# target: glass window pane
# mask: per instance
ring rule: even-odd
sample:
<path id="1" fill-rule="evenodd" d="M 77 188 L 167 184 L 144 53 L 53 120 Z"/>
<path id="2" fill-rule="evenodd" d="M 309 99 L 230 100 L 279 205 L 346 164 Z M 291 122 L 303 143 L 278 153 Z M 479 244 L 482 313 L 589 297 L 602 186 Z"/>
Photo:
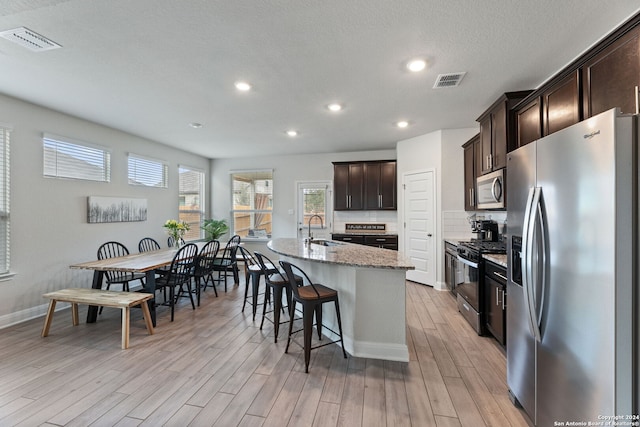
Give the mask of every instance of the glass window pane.
<path id="1" fill-rule="evenodd" d="M 233 221 L 233 233 L 243 237 L 266 238 L 271 237 L 271 229 L 273 201 L 273 173 L 270 169 L 266 171 L 251 171 L 235 172 L 231 174 L 233 193 L 232 191 Z"/>
<path id="2" fill-rule="evenodd" d="M 110 182 L 110 153 L 104 149 L 70 142 L 52 138 L 53 137 L 43 136 L 43 175 L 48 177 L 67 178 L 97 181 L 106 182 Z"/>
<path id="3" fill-rule="evenodd" d="M 305 188 L 303 191 L 304 224 L 309 224 L 309 220 L 311 220 L 311 226 L 320 226 L 326 223 L 325 212 L 326 214 L 326 194 L 327 192 L 325 188 Z M 315 215 L 320 216 L 321 220 L 317 217 L 310 218 Z"/>
<path id="4" fill-rule="evenodd" d="M 186 222 L 190 225 L 190 229 L 185 235 L 185 240 L 195 240 L 204 237 L 201 227 L 204 219 L 204 187 L 205 175 L 203 172 L 186 167 L 180 165 L 179 170 L 179 219 Z"/>
<path id="5" fill-rule="evenodd" d="M 148 159 L 132 154 L 129 154 L 128 159 L 128 181 L 130 185 L 139 185 L 163 188 L 168 188 L 168 165 L 164 162 L 156 160 Z"/>

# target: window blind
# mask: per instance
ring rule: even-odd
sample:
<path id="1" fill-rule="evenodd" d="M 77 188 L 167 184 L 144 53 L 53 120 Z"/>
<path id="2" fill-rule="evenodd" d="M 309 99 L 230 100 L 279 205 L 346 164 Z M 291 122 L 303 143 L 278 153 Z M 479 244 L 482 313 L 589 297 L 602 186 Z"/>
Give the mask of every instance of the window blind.
<path id="1" fill-rule="evenodd" d="M 131 153 L 128 154 L 128 181 L 130 185 L 138 185 L 163 188 L 168 188 L 168 164 L 162 161 L 148 158 Z"/>
<path id="2" fill-rule="evenodd" d="M 10 135 L 11 129 L 0 125 L 0 275 L 4 275 L 9 274 L 10 266 L 10 175 L 9 171 L 10 163 L 9 159 L 10 147 Z"/>
<path id="3" fill-rule="evenodd" d="M 110 152 L 104 148 L 93 146 L 80 142 L 72 142 L 66 139 L 45 134 L 43 137 L 43 153 L 44 157 L 43 168 L 43 174 L 47 177 L 66 178 L 87 180 L 105 182 L 110 182 Z"/>

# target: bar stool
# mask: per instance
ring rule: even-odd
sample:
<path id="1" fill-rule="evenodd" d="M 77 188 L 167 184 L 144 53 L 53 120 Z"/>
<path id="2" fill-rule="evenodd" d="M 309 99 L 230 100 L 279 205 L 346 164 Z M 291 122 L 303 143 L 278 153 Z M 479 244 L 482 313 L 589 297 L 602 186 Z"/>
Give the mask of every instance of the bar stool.
<path id="1" fill-rule="evenodd" d="M 303 322 L 303 329 L 299 330 L 293 331 L 293 321 L 289 322 L 289 331 L 288 340 L 285 353 L 288 353 L 289 346 L 293 335 L 298 332 L 304 331 L 304 342 L 305 372 L 308 373 L 308 367 L 310 359 L 310 350 L 339 342 L 341 343 L 344 358 L 348 358 L 343 344 L 341 321 L 338 296 L 337 291 L 320 284 L 314 284 L 304 272 L 298 267 L 285 261 L 280 261 L 280 264 L 287 276 L 292 294 L 292 300 L 289 308 L 290 318 L 292 320 L 294 315 L 296 303 L 302 304 Z M 316 323 L 319 339 L 322 340 L 322 304 L 334 301 L 339 333 L 325 326 L 329 330 L 340 337 L 339 339 L 312 347 L 313 316 L 315 311 L 316 319 Z M 297 270 L 306 280 L 309 285 L 299 286 L 298 284 L 293 269 Z"/>
<path id="2" fill-rule="evenodd" d="M 284 289 L 287 301 L 287 309 L 291 304 L 291 296 L 292 292 L 289 288 L 289 282 L 284 273 L 281 273 L 274 263 L 266 256 L 256 251 L 254 254 L 265 276 L 266 289 L 265 294 L 270 297 L 273 290 L 273 311 L 273 319 L 267 318 L 267 306 L 268 298 L 264 298 L 263 305 L 263 311 L 260 330 L 262 330 L 265 319 L 271 321 L 274 325 L 274 343 L 277 343 L 280 324 L 286 323 L 290 320 L 280 321 L 280 312 L 285 310 L 282 304 L 282 294 Z M 303 286 L 303 278 L 296 275 L 295 278 L 298 286 Z"/>
<path id="3" fill-rule="evenodd" d="M 245 292 L 242 310 L 243 313 L 248 298 L 251 298 L 251 303 L 253 310 L 253 320 L 255 321 L 258 303 L 260 277 L 264 274 L 263 270 L 252 254 L 244 247 L 239 246 L 237 248 L 241 255 L 245 265 Z M 250 296 L 248 293 L 249 285 L 249 281 L 251 281 L 252 287 L 252 292 Z M 265 294 L 265 301 L 269 297 Z"/>

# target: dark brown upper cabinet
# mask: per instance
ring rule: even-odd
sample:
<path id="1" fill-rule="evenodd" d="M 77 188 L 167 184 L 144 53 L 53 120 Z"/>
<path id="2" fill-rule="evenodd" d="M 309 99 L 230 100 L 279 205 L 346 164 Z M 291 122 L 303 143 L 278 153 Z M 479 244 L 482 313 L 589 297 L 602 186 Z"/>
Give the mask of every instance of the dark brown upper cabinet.
<path id="1" fill-rule="evenodd" d="M 584 80 L 583 85 L 583 95 L 584 117 L 588 118 L 615 107 L 619 107 L 623 113 L 638 113 L 638 90 L 640 86 L 640 27 L 636 26 L 603 50 L 585 62 L 582 68 Z"/>
<path id="2" fill-rule="evenodd" d="M 362 210 L 364 207 L 364 167 L 363 163 L 334 163 L 334 210 Z"/>
<path id="3" fill-rule="evenodd" d="M 396 190 L 397 186 L 396 171 L 396 161 L 386 161 L 382 162 L 364 162 L 365 189 L 365 210 L 397 210 L 397 201 Z"/>
<path id="4" fill-rule="evenodd" d="M 516 118 L 517 138 L 516 136 L 517 147 L 520 147 L 541 138 L 542 132 L 542 105 L 539 97 L 535 97 L 533 100 L 517 110 L 516 111 Z"/>
<path id="5" fill-rule="evenodd" d="M 543 93 L 544 117 L 544 136 L 549 135 L 581 121 L 582 117 L 580 105 L 580 70 L 576 70 L 557 82 Z"/>
<path id="6" fill-rule="evenodd" d="M 397 190 L 396 161 L 366 161 L 364 162 L 334 162 L 334 210 L 397 210 Z"/>
<path id="7" fill-rule="evenodd" d="M 463 145 L 464 155 L 464 201 L 465 211 L 472 211 L 476 210 L 476 199 L 475 188 L 477 175 L 476 170 L 480 170 L 476 166 L 478 157 L 475 152 L 480 150 L 480 133 L 472 138 Z"/>
<path id="8" fill-rule="evenodd" d="M 530 91 L 519 91 L 517 92 L 508 92 L 503 95 L 476 120 L 480 123 L 480 146 L 479 161 L 481 165 L 480 171 L 480 175 L 488 173 L 506 167 L 506 154 L 517 145 L 516 138 L 515 115 L 513 111 L 513 107 L 524 98 L 532 92 Z"/>

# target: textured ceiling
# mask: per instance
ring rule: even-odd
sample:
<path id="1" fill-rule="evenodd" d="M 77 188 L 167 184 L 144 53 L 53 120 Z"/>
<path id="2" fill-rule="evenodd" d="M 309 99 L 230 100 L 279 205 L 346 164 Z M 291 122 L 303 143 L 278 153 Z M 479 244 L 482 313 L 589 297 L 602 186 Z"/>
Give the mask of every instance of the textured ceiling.
<path id="1" fill-rule="evenodd" d="M 393 149 L 397 141 L 441 129 L 477 126 L 475 120 L 502 92 L 533 89 L 639 10 L 637 0 L 606 2 L 599 0 L 478 1 L 394 0 L 290 0 L 286 1 L 206 0 L 177 1 L 173 0 L 35 0 L 0 2 L 0 32 L 24 25 L 62 45 L 62 49 L 36 53 L 0 38 L 0 92 L 211 158 L 255 156 L 285 153 L 309 153 Z M 459 88 L 431 89 L 438 74 L 467 71 Z M 429 61 L 428 69 L 416 75 L 405 70 L 404 63 L 417 55 Z M 232 84 L 239 79 L 252 82 L 255 90 L 239 94 Z M 324 106 L 336 100 L 346 107 L 340 114 L 330 113 Z M 398 119 L 409 120 L 410 126 L 402 130 L 393 126 Z M 301 134 L 292 139 L 283 132 L 293 127 Z M 188 126 L 191 121 L 204 124 L 199 130 Z"/>

